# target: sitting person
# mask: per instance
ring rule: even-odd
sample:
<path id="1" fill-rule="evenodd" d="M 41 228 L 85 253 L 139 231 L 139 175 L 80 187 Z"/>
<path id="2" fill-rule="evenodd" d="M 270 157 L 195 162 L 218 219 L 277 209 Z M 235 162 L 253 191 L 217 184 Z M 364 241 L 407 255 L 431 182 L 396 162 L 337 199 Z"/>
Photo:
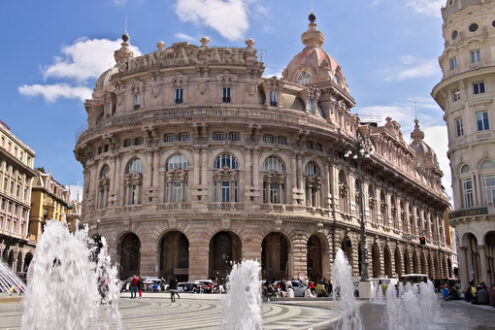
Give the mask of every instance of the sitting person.
<path id="1" fill-rule="evenodd" d="M 477 292 L 475 301 L 471 302 L 474 304 L 481 305 L 489 305 L 490 301 L 489 300 L 489 295 L 487 290 L 483 287 L 479 287 L 479 289 L 477 289 Z"/>
<path id="2" fill-rule="evenodd" d="M 294 291 L 291 284 L 289 286 L 288 284 L 287 291 L 287 297 L 290 298 L 294 298 Z"/>
<path id="3" fill-rule="evenodd" d="M 447 301 L 449 300 L 449 290 L 446 284 L 445 284 L 441 290 L 442 298 Z"/>
<path id="4" fill-rule="evenodd" d="M 304 297 L 307 298 L 314 298 L 316 297 L 312 294 L 310 286 L 308 286 L 305 291 L 304 293 Z"/>

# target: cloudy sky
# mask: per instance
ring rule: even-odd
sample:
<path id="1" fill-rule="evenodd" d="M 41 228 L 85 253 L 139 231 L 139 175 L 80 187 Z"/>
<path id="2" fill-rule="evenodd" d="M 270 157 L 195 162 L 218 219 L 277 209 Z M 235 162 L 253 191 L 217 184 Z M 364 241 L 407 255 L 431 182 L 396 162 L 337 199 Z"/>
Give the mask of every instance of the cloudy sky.
<path id="1" fill-rule="evenodd" d="M 15 134 L 36 151 L 35 166 L 44 166 L 58 181 L 71 186 L 74 193 L 83 181 L 82 168 L 72 155 L 76 137 L 84 128 L 87 120 L 82 100 L 89 97 L 97 76 L 114 64 L 113 51 L 118 48 L 127 15 L 127 28 L 135 54 L 153 52 L 158 41 L 163 40 L 168 46 L 175 42 L 186 41 L 199 45 L 199 38 L 209 36 L 211 46 L 245 47 L 244 40 L 253 38 L 266 66 L 265 76 L 277 75 L 302 48 L 300 36 L 307 28 L 307 18 L 312 6 L 317 18 L 318 27 L 326 36 L 324 47 L 341 65 L 357 105 L 353 111 L 364 117 L 380 120 L 390 116 L 400 122 L 407 141 L 416 114 L 426 134 L 426 139 L 436 151 L 445 176 L 444 184 L 450 195 L 450 168 L 446 157 L 447 143 L 446 129 L 442 117 L 443 113 L 430 96 L 431 88 L 442 79 L 437 60 L 443 49 L 440 9 L 445 0 L 221 0 L 97 0 L 75 1 L 60 0 L 40 1 L 18 0 L 1 3 L 0 15 L 1 46 L 0 59 L 0 85 L 3 102 L 0 106 L 0 119 L 7 123 Z"/>

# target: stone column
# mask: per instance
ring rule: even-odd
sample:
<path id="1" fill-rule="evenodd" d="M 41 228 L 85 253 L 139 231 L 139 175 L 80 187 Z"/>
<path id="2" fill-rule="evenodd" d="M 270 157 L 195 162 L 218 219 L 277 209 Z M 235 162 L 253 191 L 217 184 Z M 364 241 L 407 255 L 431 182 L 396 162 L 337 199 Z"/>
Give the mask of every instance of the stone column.
<path id="1" fill-rule="evenodd" d="M 259 180 L 259 154 L 260 150 L 258 148 L 254 148 L 253 151 L 253 162 L 252 160 L 253 168 L 253 175 L 252 177 L 253 185 L 255 188 L 259 188 L 260 183 Z"/>
<path id="2" fill-rule="evenodd" d="M 158 149 L 153 151 L 153 175 L 151 183 L 151 186 L 156 187 L 160 186 L 159 185 L 159 174 L 161 166 L 160 165 L 160 154 Z"/>
<path id="3" fill-rule="evenodd" d="M 199 185 L 200 183 L 200 166 L 201 168 L 200 161 L 200 155 L 201 149 L 196 147 L 192 149 L 194 153 L 193 156 L 193 185 Z"/>
<path id="4" fill-rule="evenodd" d="M 196 237 L 191 237 L 189 248 L 189 281 L 209 278 L 209 241 L 201 237 L 194 235 Z"/>
<path id="5" fill-rule="evenodd" d="M 490 281 L 490 277 L 488 275 L 488 268 L 486 254 L 486 245 L 478 245 L 479 258 L 480 262 L 480 266 L 479 273 L 480 271 L 479 277 L 480 281 L 484 281 L 487 286 L 491 285 Z"/>
<path id="6" fill-rule="evenodd" d="M 307 243 L 304 239 L 302 235 L 298 235 L 296 239 L 292 242 L 293 250 L 293 266 L 292 275 L 297 277 L 301 273 L 305 274 L 305 277 L 308 278 L 307 267 Z M 289 268 L 289 275 L 291 272 Z M 289 263 L 290 265 L 290 260 Z"/>
<path id="7" fill-rule="evenodd" d="M 330 196 L 331 192 L 330 187 L 330 178 L 329 169 L 327 165 L 326 164 L 323 168 L 323 179 L 321 192 L 322 196 L 322 200 L 321 207 L 329 209 L 331 208 L 331 203 Z"/>
<path id="8" fill-rule="evenodd" d="M 201 155 L 202 157 L 202 161 L 201 176 L 200 180 L 202 185 L 207 186 L 208 182 L 208 148 L 203 146 Z"/>
<path id="9" fill-rule="evenodd" d="M 470 275 L 468 263 L 467 252 L 467 247 L 459 247 L 458 250 L 458 257 L 459 273 L 459 277 L 461 281 L 462 286 L 466 288 L 467 288 L 470 280 Z"/>

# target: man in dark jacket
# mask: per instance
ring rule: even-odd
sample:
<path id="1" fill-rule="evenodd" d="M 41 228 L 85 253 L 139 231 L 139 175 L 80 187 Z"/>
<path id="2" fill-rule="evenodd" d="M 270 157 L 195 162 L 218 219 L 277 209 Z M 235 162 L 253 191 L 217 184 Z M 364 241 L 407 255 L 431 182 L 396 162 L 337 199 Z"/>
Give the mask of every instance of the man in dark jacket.
<path id="1" fill-rule="evenodd" d="M 172 303 L 175 302 L 175 296 L 176 294 L 179 299 L 180 297 L 178 293 L 177 286 L 177 281 L 175 277 L 173 276 L 172 276 L 169 283 L 169 288 L 171 296 L 171 301 Z"/>
<path id="2" fill-rule="evenodd" d="M 135 274 L 131 280 L 130 286 L 131 298 L 131 299 L 136 298 L 137 289 L 138 283 L 138 279 L 136 275 Z"/>

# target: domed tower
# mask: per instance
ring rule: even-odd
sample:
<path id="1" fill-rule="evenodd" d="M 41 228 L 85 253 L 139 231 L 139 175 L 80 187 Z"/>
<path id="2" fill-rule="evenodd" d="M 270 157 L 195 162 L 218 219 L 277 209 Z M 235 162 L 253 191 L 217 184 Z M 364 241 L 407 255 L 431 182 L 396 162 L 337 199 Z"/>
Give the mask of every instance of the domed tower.
<path id="1" fill-rule="evenodd" d="M 495 0 L 449 0 L 442 9 L 443 21 L 443 35 L 445 42 L 445 48 L 439 60 L 443 75 L 441 82 L 434 87 L 432 95 L 445 113 L 444 118 L 447 124 L 449 137 L 449 148 L 448 155 L 451 163 L 454 210 L 449 217 L 449 222 L 456 229 L 457 241 L 461 249 L 458 254 L 461 279 L 465 286 L 469 281 L 491 283 L 495 281 L 494 249 L 495 243 L 495 130 Z"/>

